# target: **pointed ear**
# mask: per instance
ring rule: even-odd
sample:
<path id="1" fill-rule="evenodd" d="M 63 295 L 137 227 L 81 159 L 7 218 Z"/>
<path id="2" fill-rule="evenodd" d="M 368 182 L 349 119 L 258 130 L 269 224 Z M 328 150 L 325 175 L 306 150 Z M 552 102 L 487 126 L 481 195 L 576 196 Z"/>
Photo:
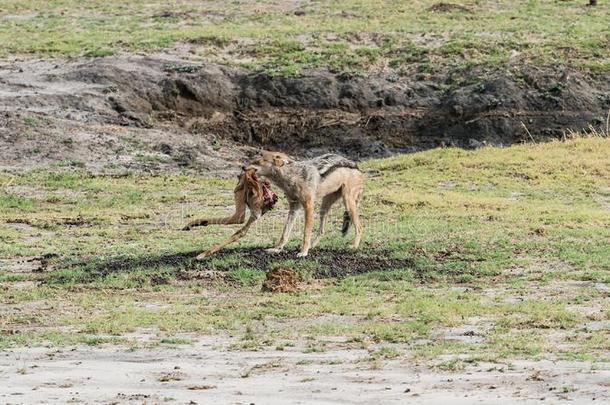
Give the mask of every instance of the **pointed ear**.
<path id="1" fill-rule="evenodd" d="M 278 167 L 281 167 L 285 165 L 290 164 L 293 162 L 288 156 L 277 154 L 279 155 L 274 155 L 273 160 L 274 165 Z"/>

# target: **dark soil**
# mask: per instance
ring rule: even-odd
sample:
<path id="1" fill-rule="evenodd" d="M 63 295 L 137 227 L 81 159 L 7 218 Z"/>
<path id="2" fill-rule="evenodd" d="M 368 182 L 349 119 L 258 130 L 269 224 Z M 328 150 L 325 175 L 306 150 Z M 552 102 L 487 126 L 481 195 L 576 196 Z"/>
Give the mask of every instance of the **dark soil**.
<path id="1" fill-rule="evenodd" d="M 267 253 L 261 248 L 230 248 L 219 252 L 205 261 L 199 262 L 194 259 L 201 251 L 183 252 L 159 255 L 137 256 L 123 256 L 97 262 L 81 261 L 62 266 L 63 267 L 83 267 L 86 273 L 80 282 L 90 282 L 115 273 L 169 268 L 171 273 L 181 279 L 201 278 L 199 276 L 210 271 L 224 273 L 239 268 L 247 267 L 266 272 L 289 261 L 293 270 L 308 269 L 313 278 L 343 277 L 367 273 L 409 269 L 414 268 L 412 259 L 394 259 L 389 251 L 367 250 L 358 251 L 317 248 L 309 252 L 308 258 L 296 259 L 296 251 L 289 250 L 274 254 Z M 155 273 L 151 281 L 154 285 L 169 282 L 169 274 L 159 274 Z M 63 282 L 51 276 L 48 282 Z M 232 258 L 227 263 L 223 262 L 223 258 Z"/>
<path id="2" fill-rule="evenodd" d="M 506 145 L 530 139 L 527 130 L 538 140 L 563 136 L 566 131 L 604 126 L 610 103 L 610 76 L 587 74 L 558 67 L 542 69 L 525 66 L 510 66 L 494 71 L 479 68 L 430 74 L 425 73 L 402 76 L 396 73 L 364 77 L 320 71 L 310 72 L 298 77 L 278 77 L 241 71 L 226 67 L 138 57 L 112 57 L 86 60 L 0 62 L 0 167 L 28 166 L 61 162 L 78 167 L 104 168 L 109 166 L 148 170 L 189 168 L 215 170 L 233 167 L 256 152 L 255 148 L 280 149 L 303 157 L 329 151 L 339 152 L 356 159 L 442 146 L 477 147 L 487 144 Z"/>
<path id="3" fill-rule="evenodd" d="M 459 4 L 449 3 L 440 2 L 435 4 L 431 6 L 428 10 L 434 12 L 470 12 L 472 11 L 468 8 L 464 6 Z"/>

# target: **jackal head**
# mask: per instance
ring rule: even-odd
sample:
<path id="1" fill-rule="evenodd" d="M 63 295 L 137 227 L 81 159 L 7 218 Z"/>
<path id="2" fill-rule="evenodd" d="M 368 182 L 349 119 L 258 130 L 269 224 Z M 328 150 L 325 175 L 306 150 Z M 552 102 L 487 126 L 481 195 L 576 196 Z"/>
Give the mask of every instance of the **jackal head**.
<path id="1" fill-rule="evenodd" d="M 256 170 L 257 174 L 264 176 L 272 175 L 274 171 L 279 170 L 286 165 L 290 164 L 294 161 L 289 156 L 281 152 L 263 151 L 260 157 L 254 160 L 250 163 L 246 169 L 252 169 Z"/>

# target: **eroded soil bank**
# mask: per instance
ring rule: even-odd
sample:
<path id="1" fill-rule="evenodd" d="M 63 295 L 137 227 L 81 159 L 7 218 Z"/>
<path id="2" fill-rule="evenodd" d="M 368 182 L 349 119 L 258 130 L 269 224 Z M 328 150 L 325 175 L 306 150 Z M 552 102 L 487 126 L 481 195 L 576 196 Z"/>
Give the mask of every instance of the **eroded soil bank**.
<path id="1" fill-rule="evenodd" d="M 518 66 L 496 71 L 485 71 L 475 68 L 432 75 L 423 73 L 407 77 L 392 73 L 368 77 L 312 71 L 298 77 L 274 77 L 221 66 L 187 64 L 169 57 L 123 57 L 65 60 L 6 60 L 0 63 L 0 166 L 19 167 L 53 164 L 87 166 L 93 169 L 123 168 L 150 169 L 188 167 L 218 171 L 232 166 L 259 147 L 282 149 L 300 155 L 310 155 L 331 150 L 357 158 L 373 157 L 446 145 L 476 147 L 486 144 L 509 144 L 533 138 L 560 137 L 570 130 L 605 127 L 610 103 L 610 76 L 586 74 L 561 68 L 546 69 Z"/>

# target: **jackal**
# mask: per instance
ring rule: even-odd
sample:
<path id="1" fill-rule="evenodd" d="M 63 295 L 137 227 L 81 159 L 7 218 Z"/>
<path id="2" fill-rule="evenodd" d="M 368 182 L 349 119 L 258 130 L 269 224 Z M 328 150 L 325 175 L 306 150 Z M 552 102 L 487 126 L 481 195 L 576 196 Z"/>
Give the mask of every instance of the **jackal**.
<path id="1" fill-rule="evenodd" d="M 281 237 L 275 247 L 267 250 L 269 252 L 280 252 L 288 242 L 293 225 L 296 213 L 300 208 L 304 209 L 305 224 L 303 242 L 298 257 L 307 256 L 309 249 L 318 243 L 324 232 L 326 217 L 332 205 L 341 197 L 345 206 L 343 234 L 347 233 L 350 223 L 354 223 L 355 235 L 352 248 L 357 249 L 361 240 L 363 231 L 358 211 L 358 207 L 363 195 L 364 185 L 364 175 L 353 161 L 336 154 L 326 154 L 309 160 L 295 161 L 284 153 L 264 151 L 260 157 L 249 164 L 248 169 L 255 169 L 259 175 L 267 178 L 285 192 L 289 203 L 289 210 Z M 319 231 L 313 243 L 311 241 L 314 217 L 314 203 L 317 198 L 321 198 Z"/>

